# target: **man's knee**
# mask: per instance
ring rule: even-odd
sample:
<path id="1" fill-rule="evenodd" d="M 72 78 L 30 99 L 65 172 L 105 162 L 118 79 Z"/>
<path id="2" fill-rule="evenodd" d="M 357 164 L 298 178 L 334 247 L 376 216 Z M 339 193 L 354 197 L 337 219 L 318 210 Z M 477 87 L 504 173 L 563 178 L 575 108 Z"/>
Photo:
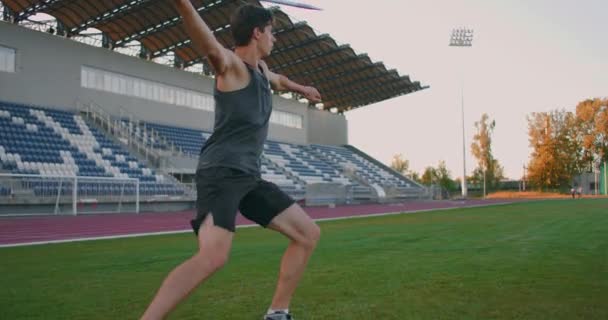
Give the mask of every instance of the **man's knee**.
<path id="1" fill-rule="evenodd" d="M 214 272 L 222 268 L 229 260 L 229 256 L 228 252 L 213 251 L 209 252 L 205 252 L 199 251 L 193 258 L 201 268 L 201 271 L 210 272 Z"/>
<path id="2" fill-rule="evenodd" d="M 305 232 L 303 236 L 302 245 L 311 250 L 315 248 L 319 240 L 321 235 L 321 231 L 319 227 L 316 223 L 313 222 L 311 226 L 307 227 Z"/>

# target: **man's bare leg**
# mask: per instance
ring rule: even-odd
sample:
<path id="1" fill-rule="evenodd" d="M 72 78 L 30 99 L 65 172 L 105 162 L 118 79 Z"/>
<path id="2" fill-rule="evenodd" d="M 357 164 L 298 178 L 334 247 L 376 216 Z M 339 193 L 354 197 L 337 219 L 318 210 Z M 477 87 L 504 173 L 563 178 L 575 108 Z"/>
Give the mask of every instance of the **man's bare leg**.
<path id="1" fill-rule="evenodd" d="M 194 256 L 187 260 L 177 267 L 166 277 L 156 295 L 147 309 L 141 319 L 149 320 L 164 319 L 170 311 L 174 309 L 177 304 L 185 298 L 199 285 L 225 264 L 228 258 L 234 233 L 214 225 L 212 215 L 208 214 L 202 226 L 201 224 L 198 238 L 199 242 L 199 250 Z"/>
<path id="2" fill-rule="evenodd" d="M 272 303 L 270 308 L 275 310 L 288 309 L 290 301 L 307 264 L 308 260 L 315 248 L 320 236 L 320 230 L 316 223 L 308 216 L 298 204 L 294 204 L 288 208 L 274 218 L 268 227 L 281 233 L 288 237 L 291 241 L 281 260 L 279 277 Z"/>

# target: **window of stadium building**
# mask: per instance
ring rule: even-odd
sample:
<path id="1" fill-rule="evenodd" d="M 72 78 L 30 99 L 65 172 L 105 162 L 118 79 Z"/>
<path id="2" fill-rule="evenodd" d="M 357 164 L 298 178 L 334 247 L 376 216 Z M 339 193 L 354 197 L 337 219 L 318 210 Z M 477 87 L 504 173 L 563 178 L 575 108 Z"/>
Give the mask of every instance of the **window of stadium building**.
<path id="1" fill-rule="evenodd" d="M 214 104 L 213 97 L 210 95 L 161 83 L 138 78 L 85 66 L 81 67 L 81 86 L 85 88 L 93 89 L 155 101 L 170 104 L 183 106 L 210 111 L 214 111 Z"/>
<path id="2" fill-rule="evenodd" d="M 275 109 L 271 115 L 270 122 L 276 124 L 285 126 L 293 128 L 302 129 L 303 127 L 303 117 L 300 115 L 281 111 L 276 110 Z"/>
<path id="3" fill-rule="evenodd" d="M 15 50 L 11 48 L 0 46 L 0 71 L 14 73 L 15 71 Z"/>
<path id="4" fill-rule="evenodd" d="M 81 87 L 86 88 L 109 92 L 117 94 L 141 98 L 164 103 L 190 107 L 196 109 L 200 109 L 212 112 L 214 111 L 214 103 L 213 96 L 165 84 L 107 71 L 86 66 L 81 66 Z M 274 110 L 271 115 L 270 122 L 276 124 L 292 128 L 303 129 L 303 117 L 300 115 L 282 111 Z"/>

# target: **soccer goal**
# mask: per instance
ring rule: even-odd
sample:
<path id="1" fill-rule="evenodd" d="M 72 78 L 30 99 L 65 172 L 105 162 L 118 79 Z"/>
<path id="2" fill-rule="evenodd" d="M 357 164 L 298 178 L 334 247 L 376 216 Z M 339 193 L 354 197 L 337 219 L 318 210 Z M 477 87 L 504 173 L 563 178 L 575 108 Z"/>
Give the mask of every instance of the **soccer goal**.
<path id="1" fill-rule="evenodd" d="M 0 215 L 48 215 L 100 213 L 110 213 L 133 212 L 139 213 L 140 202 L 139 179 L 128 178 L 66 176 L 59 176 L 20 174 L 0 174 Z"/>

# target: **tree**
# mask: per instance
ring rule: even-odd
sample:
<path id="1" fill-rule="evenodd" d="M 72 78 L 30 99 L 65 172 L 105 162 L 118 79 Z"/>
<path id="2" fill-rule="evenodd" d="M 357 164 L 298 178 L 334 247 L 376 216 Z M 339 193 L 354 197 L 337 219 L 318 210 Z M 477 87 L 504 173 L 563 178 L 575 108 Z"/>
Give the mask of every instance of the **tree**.
<path id="1" fill-rule="evenodd" d="M 455 182 L 452 180 L 450 171 L 447 168 L 447 167 L 444 160 L 440 161 L 436 170 L 436 174 L 439 182 L 439 185 L 447 190 L 452 191 L 457 189 Z"/>
<path id="2" fill-rule="evenodd" d="M 393 156 L 393 158 L 390 167 L 394 170 L 400 173 L 405 176 L 409 173 L 409 162 L 406 158 L 405 160 L 402 154 L 397 154 Z"/>
<path id="3" fill-rule="evenodd" d="M 504 169 L 499 163 L 497 159 L 492 159 L 488 165 L 488 169 L 484 172 L 482 168 L 478 166 L 474 170 L 471 177 L 467 177 L 467 180 L 470 180 L 472 184 L 479 185 L 483 187 L 485 179 L 487 189 L 494 190 L 499 188 L 501 182 L 504 178 Z"/>
<path id="4" fill-rule="evenodd" d="M 425 185 L 429 186 L 433 184 L 436 184 L 438 180 L 436 172 L 436 169 L 431 166 L 427 166 L 424 171 L 421 178 L 421 183 Z"/>
<path id="5" fill-rule="evenodd" d="M 420 183 L 421 180 L 419 176 L 416 172 L 410 170 L 409 167 L 409 160 L 405 159 L 403 155 L 401 154 L 397 154 L 393 156 L 390 167 L 394 170 L 398 172 L 416 182 Z"/>
<path id="6" fill-rule="evenodd" d="M 541 188 L 556 188 L 569 186 L 575 173 L 580 172 L 583 165 L 583 153 L 581 131 L 574 113 L 563 110 L 555 110 L 550 112 L 532 113 L 528 118 L 530 145 L 533 149 L 528 167 L 528 179 Z"/>
<path id="7" fill-rule="evenodd" d="M 417 172 L 411 171 L 410 172 L 410 178 L 414 181 L 418 183 L 421 183 L 421 178 Z"/>
<path id="8" fill-rule="evenodd" d="M 451 178 L 451 174 L 447 168 L 444 161 L 440 161 L 436 169 L 430 166 L 425 168 L 424 172 L 421 178 L 421 182 L 426 185 L 438 185 L 447 190 L 453 191 L 457 189 L 455 182 Z"/>
<path id="9" fill-rule="evenodd" d="M 483 185 L 483 194 L 486 195 L 486 185 L 493 189 L 497 187 L 500 182 L 504 177 L 504 170 L 492 153 L 492 134 L 496 124 L 494 120 L 490 121 L 489 116 L 484 112 L 481 117 L 480 121 L 475 122 L 475 126 L 477 131 L 473 138 L 474 141 L 471 145 L 473 155 L 477 160 L 477 166 L 473 174 L 473 180 Z"/>
<path id="10" fill-rule="evenodd" d="M 608 161 L 608 99 L 596 99 L 585 100 L 579 103 L 576 108 L 576 117 L 583 149 L 583 157 L 584 161 L 590 164 L 594 161 Z"/>

